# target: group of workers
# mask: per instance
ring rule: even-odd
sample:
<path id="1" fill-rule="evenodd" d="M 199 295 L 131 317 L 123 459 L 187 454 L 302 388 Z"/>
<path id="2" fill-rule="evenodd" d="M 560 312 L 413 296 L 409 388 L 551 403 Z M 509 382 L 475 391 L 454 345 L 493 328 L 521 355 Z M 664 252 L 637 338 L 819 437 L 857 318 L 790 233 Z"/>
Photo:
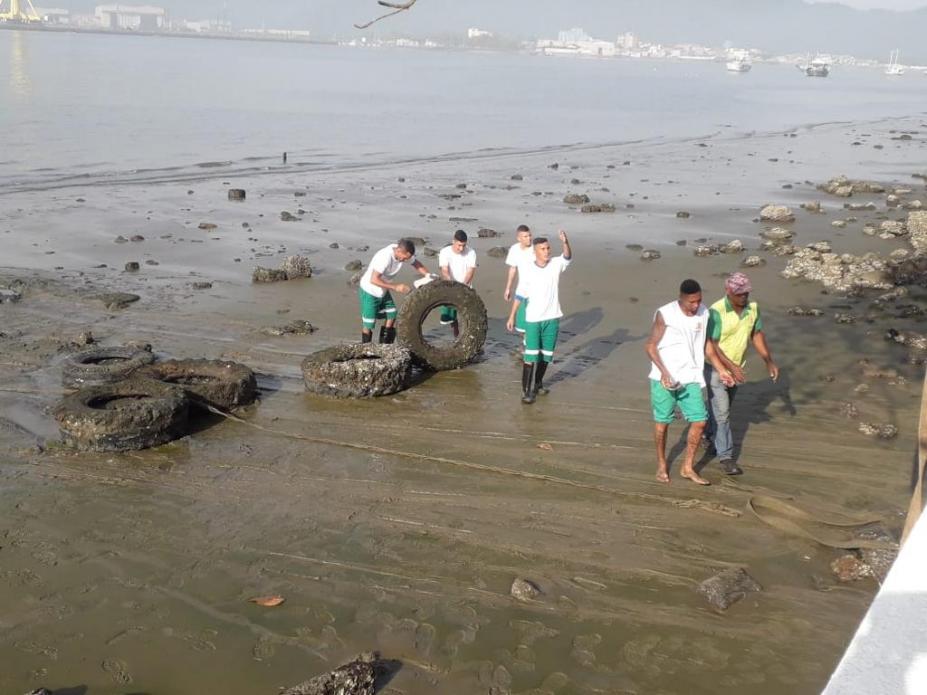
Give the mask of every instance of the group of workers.
<path id="1" fill-rule="evenodd" d="M 668 426 L 674 419 L 677 408 L 690 425 L 681 476 L 702 486 L 711 484 L 695 470 L 695 458 L 700 445 L 714 452 L 725 475 L 743 474 L 736 460 L 730 420 L 731 407 L 738 388 L 746 379 L 744 370 L 747 348 L 752 344 L 764 362 L 769 376 L 775 382 L 780 374 L 767 343 L 757 302 L 750 300 L 751 282 L 743 272 L 734 272 L 725 281 L 725 295 L 709 307 L 703 304 L 700 283 L 689 278 L 681 283 L 678 297 L 656 310 L 646 348 L 651 364 L 649 378 L 657 461 L 657 481 L 670 483 L 666 451 Z M 560 229 L 561 255 L 553 256 L 547 237 L 533 237 L 530 228 L 523 224 L 516 229 L 516 242 L 510 247 L 505 262 L 508 268 L 503 298 L 511 303 L 506 328 L 523 335 L 522 403 L 533 404 L 539 394 L 548 394 L 543 380 L 548 366 L 552 362 L 563 314 L 559 300 L 560 275 L 569 267 L 573 256 L 567 233 Z M 414 243 L 405 238 L 376 252 L 360 280 L 359 293 L 363 343 L 371 342 L 376 321 L 381 318 L 380 343 L 394 342 L 396 308 L 390 292 L 409 293 L 410 286 L 394 281 L 404 264 L 409 263 L 421 276 L 431 276 L 429 270 L 415 257 Z M 458 230 L 438 255 L 441 277 L 472 287 L 477 261 L 464 230 Z M 460 332 L 454 307 L 441 307 L 441 323 L 450 326 L 456 338 Z"/>

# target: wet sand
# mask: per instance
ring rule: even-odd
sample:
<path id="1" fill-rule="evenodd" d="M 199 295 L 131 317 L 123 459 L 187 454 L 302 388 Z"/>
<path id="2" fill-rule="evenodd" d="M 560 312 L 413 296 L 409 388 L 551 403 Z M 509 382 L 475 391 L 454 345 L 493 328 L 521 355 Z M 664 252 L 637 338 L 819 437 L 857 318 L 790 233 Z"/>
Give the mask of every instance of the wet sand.
<path id="1" fill-rule="evenodd" d="M 779 278 L 785 259 L 761 251 L 768 264 L 749 271 L 783 379 L 770 385 L 754 355 L 733 413 L 746 476 L 727 481 L 713 462 L 702 472 L 714 485 L 698 488 L 677 476 L 684 426 L 670 426 L 674 482 L 656 483 L 643 342 L 655 307 L 671 300 L 685 276 L 700 280 L 712 302 L 742 256 L 693 257 L 692 246 L 699 237 L 758 248 L 758 209 L 768 201 L 793 206 L 797 244 L 830 239 L 836 251 L 890 250 L 907 244 L 862 235 L 863 222 L 885 214 L 882 196 L 866 196 L 880 205 L 843 229 L 831 227 L 845 201 L 816 191 L 813 185 L 841 173 L 923 191 L 924 136 L 897 141 L 897 131 L 927 131 L 918 118 L 867 124 L 839 124 L 745 137 L 720 132 L 698 140 L 471 156 L 346 170 L 276 172 L 237 181 L 214 171 L 202 180 L 0 193 L 1 277 L 28 281 L 22 302 L 0 305 L 0 509 L 0 664 L 0 691 L 86 686 L 86 693 L 275 692 L 372 648 L 403 663 L 383 693 L 819 693 L 878 586 L 870 580 L 840 586 L 828 569 L 837 552 L 768 528 L 744 508 L 751 493 L 784 496 L 810 511 L 880 516 L 897 531 L 907 504 L 921 377 L 902 347 L 883 340 L 886 328 L 917 329 L 919 319 L 871 311 L 872 295 L 849 299 L 821 293 L 821 286 Z M 496 228 L 501 239 L 472 239 L 480 261 L 476 284 L 490 311 L 490 335 L 482 360 L 466 369 L 436 374 L 401 395 L 370 401 L 336 401 L 304 394 L 298 366 L 305 353 L 357 337 L 356 293 L 343 266 L 403 234 L 425 237 L 436 250 L 458 229 Z M 104 344 L 146 340 L 163 356 L 231 358 L 257 369 L 262 400 L 242 414 L 248 424 L 204 419 L 195 434 L 156 450 L 120 455 L 72 454 L 53 445 L 54 425 L 45 410 L 60 396 L 60 345 L 88 328 Z M 518 340 L 504 331 L 504 266 L 487 249 L 512 243 L 516 224 L 553 235 L 560 226 L 569 231 L 577 260 L 562 280 L 565 318 L 548 395 L 529 408 L 519 402 Z M 698 582 L 725 568 L 742 565 L 765 587 L 719 616 L 693 591 Z M 254 265 L 275 266 L 291 252 L 309 255 L 317 272 L 311 279 L 253 287 L 249 276 Z M 615 214 L 583 214 L 561 203 L 568 191 L 617 205 Z M 107 311 L 91 295 L 102 290 L 137 292 L 143 299 L 123 311 Z M 268 337 L 260 328 L 306 318 L 320 329 L 307 337 Z M 896 424 L 900 435 L 884 443 L 858 433 L 858 420 Z M 544 594 L 527 605 L 508 596 L 515 576 L 536 581 Z M 288 598 L 278 609 L 259 608 L 247 598 L 275 592 Z M 793 318 L 784 311 L 795 303 L 821 308 L 821 318 Z M 662 259 L 643 263 L 627 243 L 660 250 Z M 900 376 L 865 378 L 861 358 Z M 821 199 L 827 214 L 811 216 L 797 206 Z M 229 186 L 247 188 L 244 204 L 225 200 Z M 860 417 L 849 421 L 839 411 L 846 400 L 858 405 Z M 855 325 L 834 323 L 837 312 L 860 315 Z M 121 271 L 128 260 L 142 263 L 138 273 Z M 211 281 L 212 289 L 193 290 L 193 281 Z M 138 233 L 144 242 L 113 243 Z M 302 219 L 280 222 L 284 209 Z"/>

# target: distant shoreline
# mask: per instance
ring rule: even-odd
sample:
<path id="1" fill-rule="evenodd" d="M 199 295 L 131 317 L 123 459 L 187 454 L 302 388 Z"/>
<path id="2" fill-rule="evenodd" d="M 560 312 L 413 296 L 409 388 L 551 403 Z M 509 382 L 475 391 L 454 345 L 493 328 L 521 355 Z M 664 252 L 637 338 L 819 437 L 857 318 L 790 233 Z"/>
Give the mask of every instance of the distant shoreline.
<path id="1" fill-rule="evenodd" d="M 105 29 L 70 27 L 59 27 L 47 25 L 34 25 L 5 22 L 0 24 L 0 30 L 58 33 L 67 33 L 130 37 L 141 36 L 148 37 L 194 39 L 208 40 L 213 39 L 231 41 L 243 41 L 310 44 L 321 45 L 338 45 L 337 41 L 281 36 L 207 33 L 156 32 L 148 31 L 124 31 Z"/>

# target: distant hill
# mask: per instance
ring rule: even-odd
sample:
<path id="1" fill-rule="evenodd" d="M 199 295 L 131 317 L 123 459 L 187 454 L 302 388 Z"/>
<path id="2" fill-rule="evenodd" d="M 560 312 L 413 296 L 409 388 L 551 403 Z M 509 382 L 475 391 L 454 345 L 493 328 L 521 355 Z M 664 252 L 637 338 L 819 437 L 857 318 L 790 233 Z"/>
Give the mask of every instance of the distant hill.
<path id="1" fill-rule="evenodd" d="M 598 38 L 612 40 L 620 33 L 631 31 L 646 40 L 670 43 L 689 41 L 718 46 L 727 41 L 776 53 L 818 51 L 887 59 L 890 50 L 900 48 L 903 63 L 927 63 L 927 9 L 899 12 L 879 10 L 862 11 L 838 4 L 811 4 L 797 0 L 570 0 L 418 0 L 415 8 L 367 29 L 367 34 L 421 34 L 460 33 L 472 26 L 519 38 L 554 36 L 558 30 L 578 26 Z M 373 0 L 227 0 L 150 0 L 167 7 L 174 16 L 196 19 L 218 17 L 226 5 L 228 15 L 236 26 L 308 28 L 321 37 L 359 35 L 351 24 L 373 18 L 384 10 Z M 67 6 L 74 10 L 91 11 L 92 5 L 84 0 L 56 0 L 55 4 Z"/>

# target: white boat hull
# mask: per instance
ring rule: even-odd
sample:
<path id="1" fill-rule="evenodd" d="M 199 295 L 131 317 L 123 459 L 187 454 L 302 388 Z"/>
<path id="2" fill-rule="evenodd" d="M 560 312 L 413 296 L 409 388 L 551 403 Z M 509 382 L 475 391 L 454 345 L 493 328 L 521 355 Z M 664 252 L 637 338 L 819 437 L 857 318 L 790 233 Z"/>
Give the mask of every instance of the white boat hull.
<path id="1" fill-rule="evenodd" d="M 734 72 L 744 73 L 750 71 L 753 66 L 749 63 L 738 61 L 731 61 L 726 64 L 727 71 Z"/>

